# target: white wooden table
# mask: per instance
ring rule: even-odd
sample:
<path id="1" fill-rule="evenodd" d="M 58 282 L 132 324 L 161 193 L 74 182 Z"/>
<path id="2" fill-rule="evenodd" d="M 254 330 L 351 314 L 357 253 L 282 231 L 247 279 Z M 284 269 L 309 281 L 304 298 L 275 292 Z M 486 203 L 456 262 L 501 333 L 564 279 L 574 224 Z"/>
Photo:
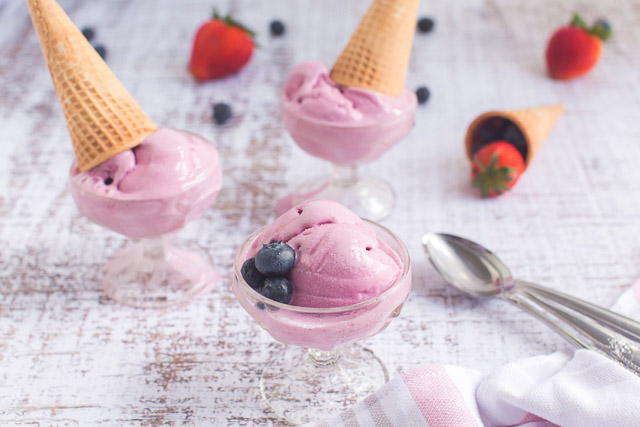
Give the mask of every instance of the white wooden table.
<path id="1" fill-rule="evenodd" d="M 273 202 L 306 177 L 309 170 L 329 167 L 296 148 L 279 119 L 279 91 L 290 68 L 304 59 L 333 63 L 367 6 L 367 1 L 217 1 L 219 7 L 258 31 L 259 48 L 249 66 L 234 78 L 196 85 L 186 70 L 194 30 L 209 14 L 213 2 L 202 0 L 91 1 L 65 0 L 60 3 L 79 26 L 90 25 L 97 29 L 96 41 L 106 44 L 110 66 L 156 123 L 196 132 L 215 142 L 224 162 L 225 186 L 214 206 L 179 234 L 208 248 L 225 280 L 218 287 L 183 310 L 163 315 L 151 315 L 115 304 L 100 291 L 101 267 L 125 241 L 124 237 L 98 227 L 79 215 L 68 190 L 68 171 L 73 155 L 64 120 L 24 4 L 15 0 L 0 1 L 0 424 L 268 425 L 279 422 L 264 408 L 257 394 L 257 378 L 270 354 L 280 348 L 241 308 L 230 290 L 231 255 L 246 235 L 272 219 Z M 515 358 L 547 353 L 567 346 L 543 325 L 500 301 L 475 301 L 446 286 L 424 258 L 419 237 L 426 231 L 450 231 L 476 240 L 495 250 L 512 268 L 515 274 L 609 306 L 640 272 L 640 53 L 640 9 L 634 1 L 604 2 L 580 0 L 535 2 L 504 0 L 462 0 L 454 2 L 422 2 L 421 14 L 435 17 L 435 33 L 416 36 L 407 86 L 428 85 L 433 95 L 427 106 L 419 107 L 416 126 L 408 139 L 366 169 L 391 182 L 399 195 L 397 207 L 385 224 L 405 240 L 413 258 L 414 288 L 402 313 L 387 330 L 367 342 L 387 364 L 393 374 L 431 363 L 459 364 L 485 371 Z M 470 189 L 463 140 L 466 125 L 480 112 L 496 108 L 516 108 L 564 101 L 567 108 L 548 141 L 512 193 L 495 200 L 479 200 Z M 589 20 L 606 15 L 615 29 L 598 66 L 589 76 L 570 82 L 555 82 L 545 77 L 543 55 L 547 37 L 577 9 Z M 231 124 L 217 128 L 210 119 L 211 102 L 230 102 L 235 114 Z M 268 23 L 277 17 L 287 24 L 285 37 L 269 38 Z"/>

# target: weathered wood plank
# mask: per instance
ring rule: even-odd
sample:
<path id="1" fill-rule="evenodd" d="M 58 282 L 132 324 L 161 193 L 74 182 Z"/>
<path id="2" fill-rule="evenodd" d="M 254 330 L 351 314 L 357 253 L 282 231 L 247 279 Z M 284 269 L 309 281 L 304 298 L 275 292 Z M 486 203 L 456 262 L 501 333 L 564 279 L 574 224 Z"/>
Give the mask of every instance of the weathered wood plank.
<path id="1" fill-rule="evenodd" d="M 257 377 L 264 363 L 278 347 L 238 305 L 229 287 L 233 252 L 247 234 L 271 219 L 274 201 L 313 170 L 327 167 L 295 147 L 279 119 L 279 91 L 289 69 L 299 61 L 314 59 L 332 63 L 368 4 L 363 1 L 328 0 L 321 2 L 243 0 L 219 2 L 220 10 L 231 9 L 244 23 L 258 30 L 261 47 L 248 67 L 238 75 L 217 83 L 195 84 L 186 71 L 192 34 L 213 6 L 209 1 L 60 1 L 78 25 L 95 25 L 98 39 L 108 47 L 110 65 L 156 123 L 202 134 L 218 146 L 224 163 L 225 187 L 212 209 L 180 233 L 208 249 L 225 279 L 218 287 L 183 310 L 163 315 L 147 314 L 120 306 L 106 298 L 99 288 L 101 267 L 124 242 L 123 237 L 94 225 L 78 214 L 67 188 L 67 176 L 73 154 L 60 109 L 23 1 L 0 0 L 0 289 L 0 424 L 271 425 L 275 420 L 261 405 L 257 392 Z M 367 169 L 393 183 L 399 197 L 395 212 L 385 223 L 406 241 L 413 259 L 414 289 L 400 317 L 383 333 L 367 342 L 395 373 L 429 363 L 463 364 L 485 371 L 514 358 L 546 353 L 566 345 L 533 319 L 497 301 L 474 301 L 445 286 L 422 256 L 419 237 L 427 230 L 449 231 L 476 239 L 499 253 L 518 276 L 550 285 L 607 305 L 640 273 L 640 192 L 640 125 L 636 116 L 640 108 L 639 6 L 631 0 L 610 3 L 593 1 L 545 2 L 469 0 L 452 2 L 422 2 L 421 12 L 436 17 L 436 33 L 416 36 L 408 81 L 410 87 L 427 84 L 433 93 L 429 105 L 419 108 L 416 127 L 408 139 Z M 487 109 L 519 107 L 564 101 L 567 111 L 514 192 L 498 200 L 480 201 L 470 191 L 462 141 L 466 125 L 479 113 Z M 545 78 L 542 58 L 547 36 L 577 9 L 589 20 L 606 15 L 616 30 L 596 70 L 583 79 L 561 84 Z M 210 120 L 210 103 L 220 100 L 230 102 L 236 112 L 231 125 L 216 127 Z M 269 39 L 267 25 L 275 16 L 287 22 L 286 37 Z"/>

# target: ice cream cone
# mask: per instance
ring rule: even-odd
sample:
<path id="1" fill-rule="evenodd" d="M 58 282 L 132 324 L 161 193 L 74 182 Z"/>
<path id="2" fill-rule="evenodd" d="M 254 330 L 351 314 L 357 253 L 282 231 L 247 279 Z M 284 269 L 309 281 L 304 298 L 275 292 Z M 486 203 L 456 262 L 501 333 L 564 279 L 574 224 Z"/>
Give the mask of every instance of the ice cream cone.
<path id="1" fill-rule="evenodd" d="M 527 167 L 547 138 L 557 119 L 564 109 L 563 105 L 551 105 L 518 110 L 493 111 L 482 114 L 469 125 L 465 139 L 467 156 L 472 159 L 474 153 L 484 145 L 496 140 L 505 140 L 515 145 L 522 154 Z"/>
<path id="2" fill-rule="evenodd" d="M 79 169 L 83 172 L 126 150 L 130 149 L 141 143 L 144 137 L 156 130 L 156 126 L 143 111 L 112 72 L 103 60 L 57 3 L 53 0 L 27 0 L 32 20 L 59 99 L 63 110 L 72 141 Z"/>
<path id="3" fill-rule="evenodd" d="M 382 93 L 394 97 L 400 96 L 404 88 L 405 80 L 417 18 L 417 12 L 419 0 L 374 0 L 342 53 L 331 70 L 330 77 L 334 82 L 346 86 L 354 86 Z"/>

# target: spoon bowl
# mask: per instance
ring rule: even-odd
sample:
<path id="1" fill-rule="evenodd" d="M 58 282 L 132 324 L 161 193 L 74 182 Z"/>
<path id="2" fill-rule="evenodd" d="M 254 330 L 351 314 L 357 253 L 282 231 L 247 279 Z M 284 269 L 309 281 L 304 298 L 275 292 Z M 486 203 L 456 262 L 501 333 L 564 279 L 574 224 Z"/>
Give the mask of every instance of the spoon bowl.
<path id="1" fill-rule="evenodd" d="M 423 247 L 430 261 L 434 267 L 447 282 L 463 292 L 479 297 L 496 296 L 508 288 L 512 281 L 512 275 L 507 266 L 492 252 L 474 242 L 455 235 L 435 233 L 426 233 L 422 239 Z"/>

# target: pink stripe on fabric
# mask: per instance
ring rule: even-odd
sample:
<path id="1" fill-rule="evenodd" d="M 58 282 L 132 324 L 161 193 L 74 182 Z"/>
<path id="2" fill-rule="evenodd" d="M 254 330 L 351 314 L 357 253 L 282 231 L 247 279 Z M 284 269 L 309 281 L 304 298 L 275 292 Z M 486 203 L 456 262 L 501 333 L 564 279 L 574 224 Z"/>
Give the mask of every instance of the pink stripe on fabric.
<path id="1" fill-rule="evenodd" d="M 403 375 L 403 379 L 423 417 L 431 427 L 468 426 L 478 425 L 472 413 L 465 403 L 464 398 L 446 372 L 444 366 L 434 365 L 415 369 Z"/>
<path id="2" fill-rule="evenodd" d="M 527 413 L 524 418 L 520 422 L 508 427 L 512 427 L 521 426 L 532 422 L 541 423 L 543 424 L 537 424 L 538 426 L 542 425 L 550 427 L 557 426 L 556 424 L 552 423 L 541 417 L 537 415 L 531 413 Z"/>

